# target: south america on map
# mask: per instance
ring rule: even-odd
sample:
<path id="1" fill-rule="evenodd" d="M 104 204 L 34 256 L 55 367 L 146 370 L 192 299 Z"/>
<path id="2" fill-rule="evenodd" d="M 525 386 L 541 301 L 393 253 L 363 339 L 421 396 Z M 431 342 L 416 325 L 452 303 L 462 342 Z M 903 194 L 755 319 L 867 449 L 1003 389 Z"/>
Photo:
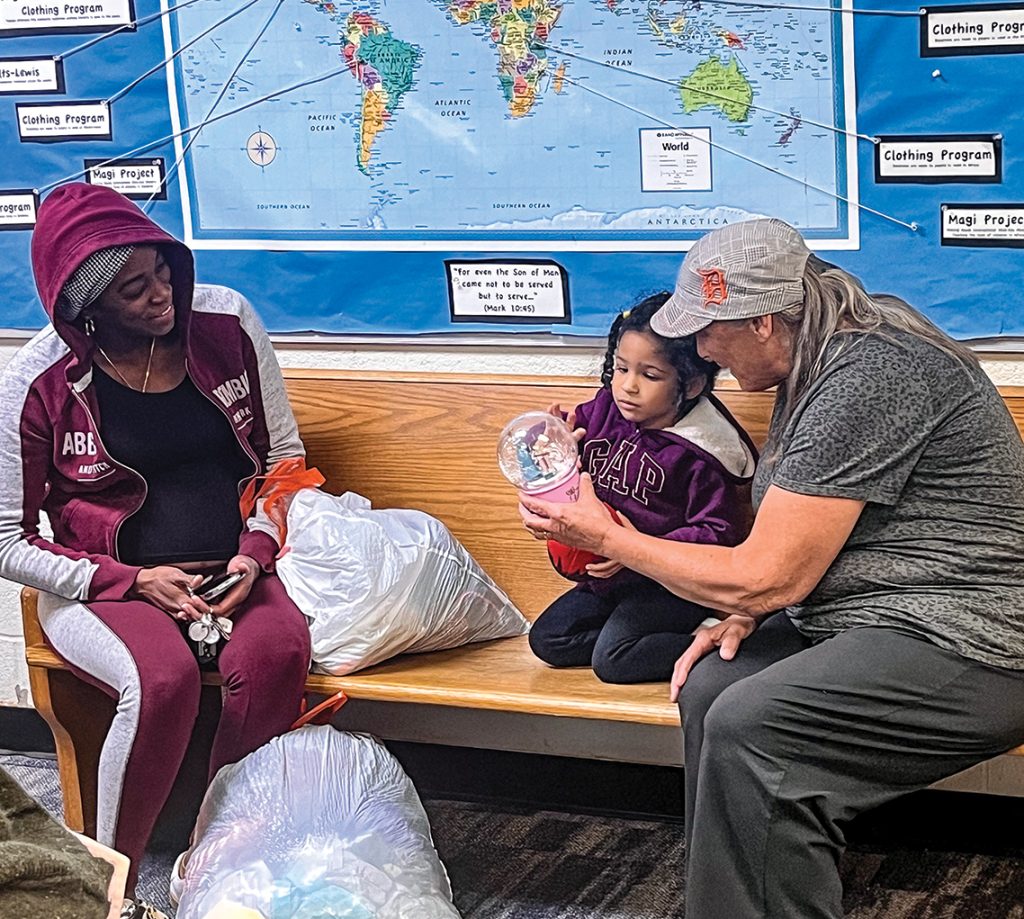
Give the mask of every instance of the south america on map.
<path id="1" fill-rule="evenodd" d="M 226 0 L 184 7 L 170 20 L 168 55 L 175 53 L 176 114 L 183 127 L 238 110 L 205 126 L 183 159 L 188 182 L 186 225 L 192 243 L 335 248 L 387 240 L 432 248 L 477 248 L 521 242 L 523 248 L 602 247 L 649 249 L 692 238 L 723 224 L 765 213 L 782 217 L 813 238 L 846 240 L 853 231 L 852 61 L 845 56 L 844 16 L 832 11 L 832 0 L 807 0 L 797 8 L 748 7 L 683 0 L 286 0 L 273 11 Z M 276 153 L 268 162 L 249 156 L 246 141 L 257 133 Z"/>

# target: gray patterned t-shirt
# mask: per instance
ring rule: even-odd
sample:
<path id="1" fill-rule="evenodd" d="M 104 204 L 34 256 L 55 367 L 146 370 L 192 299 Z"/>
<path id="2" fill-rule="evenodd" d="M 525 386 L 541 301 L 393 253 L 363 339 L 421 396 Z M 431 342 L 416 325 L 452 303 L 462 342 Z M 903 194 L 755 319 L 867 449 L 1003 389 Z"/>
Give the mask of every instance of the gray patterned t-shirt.
<path id="1" fill-rule="evenodd" d="M 777 406 L 768 443 L 753 482 L 755 507 L 771 484 L 798 494 L 854 498 L 867 502 L 849 539 L 811 595 L 787 611 L 801 632 L 812 638 L 823 638 L 856 626 L 887 626 L 911 632 L 964 656 L 995 666 L 1024 670 L 1024 443 L 1001 397 L 982 370 L 968 367 L 913 336 L 895 332 L 891 339 L 861 333 L 837 336 L 824 370 L 781 431 L 777 430 L 781 406 Z"/>

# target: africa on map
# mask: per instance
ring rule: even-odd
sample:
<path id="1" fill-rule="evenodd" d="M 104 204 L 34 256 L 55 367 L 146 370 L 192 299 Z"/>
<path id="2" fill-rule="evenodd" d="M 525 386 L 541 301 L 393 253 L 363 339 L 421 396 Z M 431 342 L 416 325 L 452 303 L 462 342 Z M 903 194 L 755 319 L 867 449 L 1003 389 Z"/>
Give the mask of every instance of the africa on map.
<path id="1" fill-rule="evenodd" d="M 724 223 L 763 214 L 781 217 L 816 239 L 842 246 L 856 237 L 852 67 L 843 15 L 829 11 L 830 0 L 804 0 L 802 9 L 766 9 L 700 0 L 218 0 L 191 4 L 172 17 L 166 35 L 175 57 L 174 112 L 181 129 L 238 110 L 180 139 L 188 193 L 183 195 L 187 236 L 194 245 L 347 249 L 393 241 L 398 248 L 577 248 L 653 249 L 678 245 Z"/>

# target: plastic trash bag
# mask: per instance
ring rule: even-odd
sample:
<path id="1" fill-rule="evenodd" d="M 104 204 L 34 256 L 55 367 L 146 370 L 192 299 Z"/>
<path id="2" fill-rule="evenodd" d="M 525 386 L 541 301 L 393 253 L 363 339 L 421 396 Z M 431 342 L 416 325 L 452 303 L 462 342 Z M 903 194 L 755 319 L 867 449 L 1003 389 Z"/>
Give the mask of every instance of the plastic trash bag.
<path id="1" fill-rule="evenodd" d="M 238 763 L 221 768 L 207 792 L 197 822 L 194 848 L 187 862 L 185 882 L 177 919 L 208 919 L 212 916 L 250 916 L 254 919 L 458 919 L 446 873 L 433 847 L 428 821 L 412 783 L 392 755 L 372 737 L 321 727 L 306 727 L 273 740 Z"/>
<path id="2" fill-rule="evenodd" d="M 351 492 L 338 497 L 310 488 L 296 493 L 288 513 L 288 545 L 276 569 L 291 599 L 310 621 L 314 670 L 342 676 L 402 653 L 446 649 L 469 643 L 523 634 L 530 628 L 527 620 L 440 521 L 420 511 L 399 509 L 372 510 L 368 500 Z"/>

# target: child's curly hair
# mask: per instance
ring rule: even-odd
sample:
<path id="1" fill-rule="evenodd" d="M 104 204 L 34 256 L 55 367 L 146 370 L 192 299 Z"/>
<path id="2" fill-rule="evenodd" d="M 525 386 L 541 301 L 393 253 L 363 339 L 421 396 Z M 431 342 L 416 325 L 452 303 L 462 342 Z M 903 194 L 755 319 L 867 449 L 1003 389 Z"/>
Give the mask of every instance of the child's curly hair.
<path id="1" fill-rule="evenodd" d="M 653 331 L 650 326 L 650 319 L 671 296 L 669 292 L 659 292 L 645 298 L 629 309 L 618 314 L 611 327 L 601 375 L 602 386 L 610 388 L 614 372 L 615 356 L 621 336 L 628 330 L 647 334 L 657 342 L 661 351 L 676 372 L 679 392 L 677 421 L 689 412 L 700 398 L 712 390 L 719 369 L 718 365 L 702 358 L 697 352 L 695 334 L 677 338 L 666 338 Z M 687 384 L 696 379 L 703 380 L 703 385 L 699 393 L 691 399 L 686 398 Z"/>

